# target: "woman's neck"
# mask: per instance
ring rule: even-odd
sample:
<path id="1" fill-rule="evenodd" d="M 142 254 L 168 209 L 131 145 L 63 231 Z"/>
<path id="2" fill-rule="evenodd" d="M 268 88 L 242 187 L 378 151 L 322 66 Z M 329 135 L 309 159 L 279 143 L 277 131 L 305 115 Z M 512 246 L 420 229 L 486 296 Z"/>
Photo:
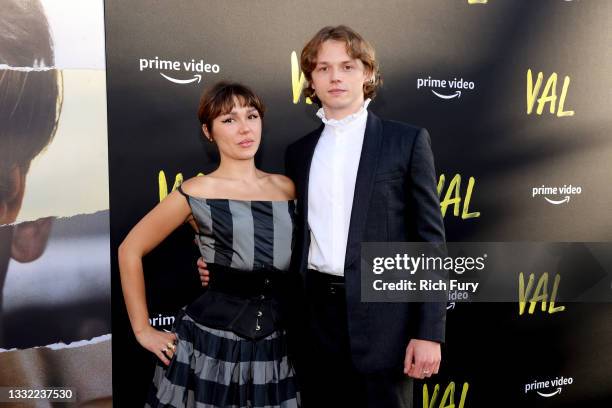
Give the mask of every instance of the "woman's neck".
<path id="1" fill-rule="evenodd" d="M 215 171 L 215 175 L 222 178 L 248 182 L 258 180 L 260 173 L 256 167 L 253 159 L 247 160 L 222 159 L 219 166 Z"/>

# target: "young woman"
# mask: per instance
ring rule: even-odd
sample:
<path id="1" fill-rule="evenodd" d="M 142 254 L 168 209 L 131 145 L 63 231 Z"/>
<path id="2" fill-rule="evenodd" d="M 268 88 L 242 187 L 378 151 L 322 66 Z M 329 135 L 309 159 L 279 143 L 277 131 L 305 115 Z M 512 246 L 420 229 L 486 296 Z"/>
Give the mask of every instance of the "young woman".
<path id="1" fill-rule="evenodd" d="M 293 239 L 294 185 L 286 176 L 266 173 L 256 168 L 254 158 L 260 143 L 264 110 L 261 100 L 247 87 L 234 83 L 218 83 L 203 93 L 198 113 L 204 136 L 218 147 L 221 160 L 218 168 L 208 175 L 187 180 L 152 210 L 132 229 L 119 248 L 119 260 L 122 288 L 132 328 L 139 343 L 159 358 L 147 407 L 195 407 L 197 402 L 209 407 L 295 407 L 300 406 L 293 366 L 287 356 L 287 343 L 281 320 L 281 299 L 286 292 L 287 276 Z M 196 229 L 196 240 L 212 275 L 211 284 L 205 293 L 178 313 L 172 334 L 159 331 L 150 326 L 146 307 L 142 259 L 175 229 L 188 220 Z"/>

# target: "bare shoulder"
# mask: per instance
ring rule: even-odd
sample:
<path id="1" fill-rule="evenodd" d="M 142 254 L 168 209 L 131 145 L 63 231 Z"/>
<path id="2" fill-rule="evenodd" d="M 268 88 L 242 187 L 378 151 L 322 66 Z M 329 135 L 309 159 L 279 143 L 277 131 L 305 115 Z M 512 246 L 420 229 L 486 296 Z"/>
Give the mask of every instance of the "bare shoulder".
<path id="1" fill-rule="evenodd" d="M 181 185 L 181 189 L 187 194 L 192 196 L 201 197 L 206 197 L 210 195 L 212 191 L 214 191 L 216 183 L 215 182 L 216 180 L 212 177 L 204 176 L 196 176 L 184 181 Z"/>
<path id="2" fill-rule="evenodd" d="M 272 184 L 278 189 L 282 192 L 286 199 L 290 200 L 295 199 L 295 186 L 292 180 L 288 177 L 284 175 L 280 174 L 269 174 L 269 179 Z"/>

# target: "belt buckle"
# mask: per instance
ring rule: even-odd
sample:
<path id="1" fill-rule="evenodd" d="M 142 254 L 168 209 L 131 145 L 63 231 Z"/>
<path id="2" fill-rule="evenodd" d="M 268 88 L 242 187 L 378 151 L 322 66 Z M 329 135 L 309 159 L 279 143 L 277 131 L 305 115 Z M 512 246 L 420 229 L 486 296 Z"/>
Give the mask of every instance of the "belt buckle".
<path id="1" fill-rule="evenodd" d="M 328 284 L 329 292 L 330 294 L 335 295 L 339 293 L 344 287 L 344 284 L 341 282 L 331 282 L 329 283 Z"/>

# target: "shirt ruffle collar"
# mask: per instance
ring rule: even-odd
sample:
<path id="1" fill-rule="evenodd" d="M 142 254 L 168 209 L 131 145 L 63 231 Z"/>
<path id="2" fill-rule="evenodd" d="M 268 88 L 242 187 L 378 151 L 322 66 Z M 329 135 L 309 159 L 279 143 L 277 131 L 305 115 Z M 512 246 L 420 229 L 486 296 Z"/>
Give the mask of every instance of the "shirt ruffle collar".
<path id="1" fill-rule="evenodd" d="M 322 121 L 325 125 L 338 126 L 342 126 L 347 124 L 353 121 L 357 118 L 363 115 L 366 111 L 368 106 L 372 99 L 369 98 L 364 101 L 364 103 L 358 111 L 343 118 L 339 120 L 335 119 L 327 119 L 325 115 L 324 109 L 322 107 L 318 110 L 316 114 Z"/>

